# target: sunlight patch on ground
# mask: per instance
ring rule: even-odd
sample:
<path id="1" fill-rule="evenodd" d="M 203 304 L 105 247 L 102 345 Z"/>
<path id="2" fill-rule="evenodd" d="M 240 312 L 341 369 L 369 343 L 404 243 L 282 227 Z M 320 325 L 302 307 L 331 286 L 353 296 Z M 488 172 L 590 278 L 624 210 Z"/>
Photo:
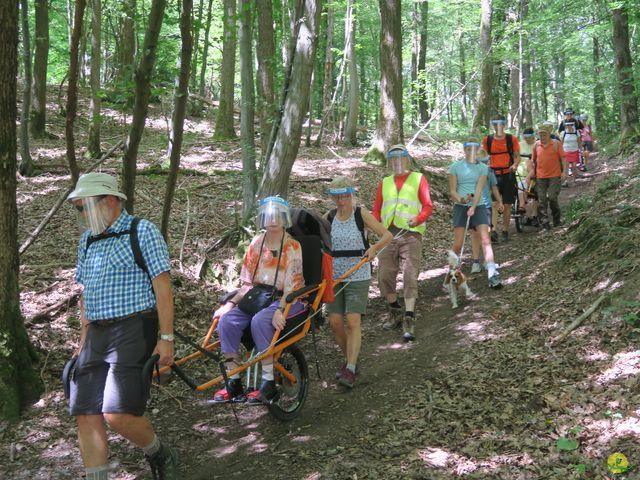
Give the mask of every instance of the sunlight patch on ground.
<path id="1" fill-rule="evenodd" d="M 304 477 L 304 480 L 319 480 L 323 477 L 322 476 L 320 472 L 314 472 L 309 474 Z"/>
<path id="2" fill-rule="evenodd" d="M 577 245 L 575 244 L 567 244 L 564 249 L 560 252 L 559 257 L 564 257 L 575 250 L 577 247 Z"/>
<path id="3" fill-rule="evenodd" d="M 299 443 L 306 443 L 312 440 L 312 437 L 308 435 L 299 435 L 301 436 L 296 436 L 291 439 L 292 442 Z"/>
<path id="4" fill-rule="evenodd" d="M 628 377 L 640 374 L 640 350 L 636 350 L 631 352 L 619 353 L 614 356 L 613 365 L 597 377 L 596 381 L 598 384 L 605 385 L 619 379 Z"/>
<path id="5" fill-rule="evenodd" d="M 609 354 L 600 350 L 594 348 L 590 348 L 586 353 L 578 357 L 582 360 L 589 362 L 595 362 L 609 360 L 610 356 Z"/>
<path id="6" fill-rule="evenodd" d="M 511 285 L 517 283 L 519 277 L 517 276 L 512 276 L 504 279 L 503 282 L 504 285 Z"/>
<path id="7" fill-rule="evenodd" d="M 227 456 L 236 452 L 242 447 L 249 447 L 254 448 L 257 446 L 262 445 L 261 443 L 257 443 L 261 436 L 258 434 L 253 432 L 249 434 L 234 441 L 226 441 L 228 445 L 225 445 L 210 451 L 214 456 L 215 458 Z M 225 440 L 221 438 L 221 442 L 225 442 Z"/>
<path id="8" fill-rule="evenodd" d="M 472 340 L 477 341 L 484 341 L 498 338 L 498 336 L 494 334 L 485 332 L 487 328 L 491 323 L 488 319 L 483 321 L 470 322 L 463 325 L 458 326 L 456 330 L 463 332 L 470 336 Z"/>
<path id="9" fill-rule="evenodd" d="M 485 460 L 472 459 L 440 448 L 434 447 L 419 451 L 418 455 L 423 461 L 426 467 L 441 469 L 448 468 L 454 474 L 458 476 L 469 474 L 479 469 L 485 472 L 495 471 L 503 465 L 523 466 L 532 464 L 533 460 L 527 453 L 507 455 L 497 455 Z"/>
<path id="10" fill-rule="evenodd" d="M 612 292 L 620 288 L 624 285 L 624 281 L 620 281 L 612 283 L 612 278 L 606 278 L 601 281 L 597 283 L 593 290 L 595 292 L 606 290 L 608 292 Z"/>
<path id="11" fill-rule="evenodd" d="M 443 268 L 438 268 L 425 271 L 421 271 L 419 274 L 418 281 L 424 281 L 441 276 L 446 274 L 448 267 L 441 267 Z"/>
<path id="12" fill-rule="evenodd" d="M 376 351 L 381 352 L 392 350 L 409 350 L 412 348 L 413 342 L 395 342 L 381 345 L 376 348 Z"/>

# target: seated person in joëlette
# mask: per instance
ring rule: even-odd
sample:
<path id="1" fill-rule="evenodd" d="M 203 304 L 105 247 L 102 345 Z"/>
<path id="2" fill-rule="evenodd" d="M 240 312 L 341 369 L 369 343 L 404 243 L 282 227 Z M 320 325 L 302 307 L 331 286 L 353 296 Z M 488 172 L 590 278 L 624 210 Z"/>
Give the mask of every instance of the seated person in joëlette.
<path id="1" fill-rule="evenodd" d="M 285 230 L 291 226 L 291 215 L 287 201 L 279 197 L 267 197 L 260 201 L 257 216 L 258 228 L 265 230 L 253 239 L 245 255 L 241 270 L 240 278 L 242 285 L 235 295 L 213 314 L 221 319 L 217 327 L 222 351 L 226 359 L 227 372 L 235 369 L 241 361 L 238 357 L 238 351 L 244 330 L 250 325 L 252 337 L 258 351 L 262 352 L 268 348 L 276 330 L 282 330 L 287 322 L 283 313 L 286 305 L 285 298 L 290 293 L 304 287 L 302 252 L 300 243 L 291 237 Z M 269 358 L 262 361 L 262 381 L 260 389 L 246 395 L 239 374 L 232 374 L 225 388 L 214 393 L 214 401 L 221 402 L 231 401 L 257 404 L 274 402 L 278 397 L 274 379 L 273 359 Z M 293 317 L 304 310 L 304 304 L 295 301 L 289 309 L 288 318 Z M 272 294 L 255 295 L 257 287 Z"/>

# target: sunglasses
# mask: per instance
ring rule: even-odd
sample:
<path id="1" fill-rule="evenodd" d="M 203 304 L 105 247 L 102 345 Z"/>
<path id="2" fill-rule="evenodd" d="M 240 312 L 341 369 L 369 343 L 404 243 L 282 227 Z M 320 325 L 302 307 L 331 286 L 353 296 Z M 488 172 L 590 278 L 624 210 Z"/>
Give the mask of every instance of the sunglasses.
<path id="1" fill-rule="evenodd" d="M 107 197 L 105 196 L 99 196 L 94 204 L 90 204 L 86 206 L 82 204 L 72 204 L 79 213 L 83 213 L 85 210 L 89 210 L 93 208 L 100 202 Z"/>

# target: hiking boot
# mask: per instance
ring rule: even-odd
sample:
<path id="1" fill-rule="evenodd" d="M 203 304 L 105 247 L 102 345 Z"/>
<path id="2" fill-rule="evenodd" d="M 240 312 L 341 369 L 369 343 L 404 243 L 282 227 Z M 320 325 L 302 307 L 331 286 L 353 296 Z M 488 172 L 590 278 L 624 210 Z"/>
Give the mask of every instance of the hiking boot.
<path id="1" fill-rule="evenodd" d="M 503 231 L 502 234 L 502 240 L 503 242 L 507 242 L 509 239 L 509 235 L 507 231 Z"/>
<path id="2" fill-rule="evenodd" d="M 498 243 L 498 234 L 494 229 L 492 232 L 491 230 L 490 238 L 493 244 L 494 243 Z"/>
<path id="3" fill-rule="evenodd" d="M 531 220 L 531 226 L 538 228 L 540 227 L 540 225 L 539 221 L 537 217 L 533 217 Z"/>
<path id="4" fill-rule="evenodd" d="M 341 371 L 340 379 L 339 377 L 338 382 L 339 384 L 349 388 L 353 388 L 356 378 L 356 374 L 350 370 L 345 365 Z"/>
<path id="5" fill-rule="evenodd" d="M 274 402 L 278 399 L 279 395 L 276 385 L 274 380 L 263 380 L 260 389 L 250 393 L 247 396 L 247 403 L 251 405 L 270 404 Z"/>
<path id="6" fill-rule="evenodd" d="M 388 330 L 399 329 L 402 324 L 402 321 L 400 316 L 402 311 L 401 307 L 395 307 L 388 304 L 389 317 L 387 321 L 383 323 L 382 328 L 388 331 Z"/>
<path id="7" fill-rule="evenodd" d="M 347 370 L 347 363 L 344 363 L 340 368 L 340 369 L 336 371 L 335 376 L 336 380 L 339 380 L 344 370 Z M 356 365 L 356 375 L 360 366 Z"/>
<path id="8" fill-rule="evenodd" d="M 473 274 L 475 273 L 479 273 L 483 270 L 482 269 L 480 262 L 479 261 L 477 262 L 473 262 L 471 269 L 471 273 Z"/>
<path id="9" fill-rule="evenodd" d="M 493 289 L 499 289 L 503 287 L 503 285 L 501 281 L 499 273 L 498 274 L 497 270 L 495 274 L 489 278 L 489 287 Z"/>
<path id="10" fill-rule="evenodd" d="M 215 392 L 212 403 L 225 403 L 231 401 L 235 403 L 243 403 L 246 399 L 241 379 L 239 378 L 230 378 L 227 384 L 226 388 L 224 388 Z"/>
<path id="11" fill-rule="evenodd" d="M 161 445 L 160 450 L 152 456 L 146 456 L 151 468 L 152 476 L 153 480 L 175 480 L 179 478 L 178 473 L 178 458 L 177 451 L 173 448 Z"/>
<path id="12" fill-rule="evenodd" d="M 405 316 L 403 323 L 403 339 L 406 341 L 411 341 L 415 340 L 414 330 L 415 328 L 415 317 Z"/>
<path id="13" fill-rule="evenodd" d="M 556 220 L 553 221 L 553 226 L 555 227 L 559 227 L 563 225 L 564 222 L 561 220 L 554 221 Z"/>

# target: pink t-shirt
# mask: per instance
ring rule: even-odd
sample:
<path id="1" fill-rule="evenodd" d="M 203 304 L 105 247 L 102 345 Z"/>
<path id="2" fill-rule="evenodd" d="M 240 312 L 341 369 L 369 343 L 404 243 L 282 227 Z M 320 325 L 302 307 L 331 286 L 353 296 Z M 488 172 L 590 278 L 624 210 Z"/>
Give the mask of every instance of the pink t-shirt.
<path id="1" fill-rule="evenodd" d="M 586 125 L 580 132 L 581 132 L 581 138 L 582 142 L 586 142 L 585 141 L 589 142 L 593 141 L 592 134 L 592 128 L 590 125 Z"/>

